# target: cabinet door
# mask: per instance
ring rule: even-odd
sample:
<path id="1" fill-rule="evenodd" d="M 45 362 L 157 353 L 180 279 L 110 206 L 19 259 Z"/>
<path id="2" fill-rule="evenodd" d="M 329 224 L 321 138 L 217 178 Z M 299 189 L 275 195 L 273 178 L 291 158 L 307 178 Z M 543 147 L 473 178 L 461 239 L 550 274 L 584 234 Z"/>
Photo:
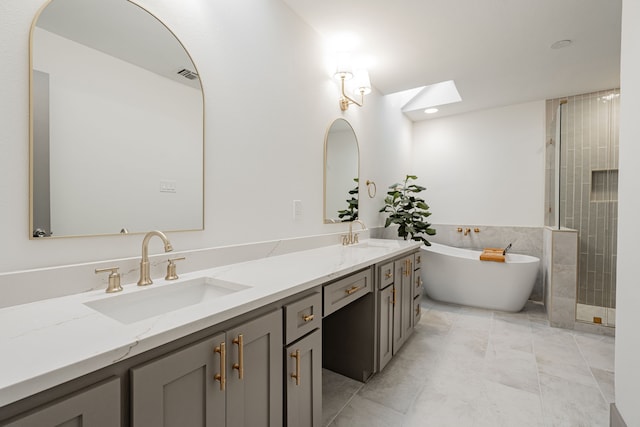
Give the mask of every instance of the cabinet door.
<path id="1" fill-rule="evenodd" d="M 46 427 L 50 426 L 75 427 L 87 426 L 94 427 L 110 427 L 119 426 L 121 422 L 120 403 L 120 379 L 116 378 L 75 393 L 64 399 L 35 411 L 5 426 L 10 427 Z"/>
<path id="2" fill-rule="evenodd" d="M 224 382 L 225 372 L 221 371 L 221 363 L 228 355 L 228 346 L 225 350 L 225 334 L 220 334 L 137 367 L 131 370 L 131 412 L 133 426 L 174 426 L 178 427 L 189 426 L 225 426 L 225 399 Z M 221 374 L 220 381 L 214 378 Z"/>
<path id="3" fill-rule="evenodd" d="M 422 296 L 423 282 L 421 276 L 421 269 L 417 269 L 414 271 L 413 284 L 414 282 L 413 291 L 413 299 L 418 298 Z"/>
<path id="4" fill-rule="evenodd" d="M 413 330 L 412 326 L 413 304 L 413 256 L 409 256 L 395 262 L 394 266 L 395 270 L 395 297 L 393 335 L 393 355 L 397 352 L 404 343 Z"/>
<path id="5" fill-rule="evenodd" d="M 379 332 L 378 341 L 378 371 L 381 371 L 391 359 L 393 355 L 393 321 L 395 292 L 393 284 L 379 292 L 378 305 Z"/>
<path id="6" fill-rule="evenodd" d="M 282 312 L 279 310 L 248 322 L 227 332 L 227 345 L 229 356 L 227 362 L 227 427 L 281 427 L 283 422 L 283 361 L 282 357 L 283 339 L 283 331 Z"/>
<path id="7" fill-rule="evenodd" d="M 285 348 L 285 363 L 287 367 L 285 371 L 286 397 L 286 413 L 287 427 L 321 427 L 322 419 L 322 337 L 320 329 L 316 330 L 295 343 Z"/>

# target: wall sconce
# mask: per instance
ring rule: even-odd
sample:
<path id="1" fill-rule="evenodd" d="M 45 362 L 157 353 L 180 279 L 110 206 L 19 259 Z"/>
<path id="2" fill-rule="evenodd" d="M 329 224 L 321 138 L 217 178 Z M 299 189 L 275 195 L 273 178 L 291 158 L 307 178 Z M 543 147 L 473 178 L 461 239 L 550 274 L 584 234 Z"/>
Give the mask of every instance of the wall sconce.
<path id="1" fill-rule="evenodd" d="M 339 65 L 336 70 L 334 77 L 339 79 L 341 83 L 341 97 L 339 101 L 340 107 L 342 111 L 346 111 L 351 103 L 352 104 L 362 107 L 364 102 L 364 95 L 371 93 L 371 85 L 368 72 L 364 69 L 358 69 L 352 72 L 349 66 Z M 360 103 L 346 93 L 345 86 L 345 80 L 350 80 L 351 84 L 347 85 L 352 88 L 353 92 L 356 96 L 360 95 Z"/>

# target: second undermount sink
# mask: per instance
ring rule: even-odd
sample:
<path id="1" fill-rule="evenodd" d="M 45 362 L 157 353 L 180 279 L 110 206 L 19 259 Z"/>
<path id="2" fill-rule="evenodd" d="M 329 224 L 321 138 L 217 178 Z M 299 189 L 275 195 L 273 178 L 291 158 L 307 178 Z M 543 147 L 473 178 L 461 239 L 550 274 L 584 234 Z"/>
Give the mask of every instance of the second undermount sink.
<path id="1" fill-rule="evenodd" d="M 200 277 L 153 288 L 144 289 L 131 293 L 125 293 L 84 303 L 88 307 L 124 324 L 128 324 L 180 309 L 235 293 L 250 288 L 250 287 L 209 277 Z"/>

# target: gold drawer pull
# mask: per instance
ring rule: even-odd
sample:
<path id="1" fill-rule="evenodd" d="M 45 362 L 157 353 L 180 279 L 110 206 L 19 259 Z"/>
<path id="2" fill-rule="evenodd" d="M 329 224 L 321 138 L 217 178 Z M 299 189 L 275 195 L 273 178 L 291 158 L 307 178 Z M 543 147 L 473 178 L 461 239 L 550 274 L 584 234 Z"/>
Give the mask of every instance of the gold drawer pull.
<path id="1" fill-rule="evenodd" d="M 303 315 L 302 318 L 304 322 L 308 322 L 313 320 L 314 319 L 314 315 L 312 314 L 308 314 L 310 315 Z"/>
<path id="2" fill-rule="evenodd" d="M 392 277 L 392 270 L 390 269 L 389 268 L 385 274 L 385 279 L 391 279 Z"/>
<path id="3" fill-rule="evenodd" d="M 411 275 L 411 267 L 412 263 L 410 259 L 406 259 L 405 262 L 405 264 L 404 275 L 408 277 Z"/>
<path id="4" fill-rule="evenodd" d="M 392 293 L 392 297 L 391 304 L 395 306 L 396 302 L 396 291 L 395 287 L 391 289 Z"/>
<path id="5" fill-rule="evenodd" d="M 344 291 L 348 294 L 346 295 L 350 295 L 356 292 L 360 289 L 360 286 L 354 286 Z"/>
<path id="6" fill-rule="evenodd" d="M 223 391 L 225 390 L 226 380 L 226 356 L 225 343 L 221 342 L 219 346 L 215 347 L 214 352 L 220 354 L 220 373 L 215 375 L 214 378 L 215 380 L 220 382 L 220 390 Z"/>
<path id="7" fill-rule="evenodd" d="M 238 370 L 238 377 L 241 381 L 244 377 L 243 348 L 243 335 L 239 334 L 237 338 L 232 341 L 233 343 L 238 345 L 238 358 L 239 362 L 234 364 L 232 367 L 233 369 Z"/>
<path id="8" fill-rule="evenodd" d="M 292 373 L 290 377 L 295 378 L 296 382 L 296 386 L 300 385 L 301 378 L 300 367 L 301 360 L 300 354 L 300 350 L 297 350 L 293 353 L 291 353 L 290 357 L 296 359 L 296 364 L 295 373 Z"/>

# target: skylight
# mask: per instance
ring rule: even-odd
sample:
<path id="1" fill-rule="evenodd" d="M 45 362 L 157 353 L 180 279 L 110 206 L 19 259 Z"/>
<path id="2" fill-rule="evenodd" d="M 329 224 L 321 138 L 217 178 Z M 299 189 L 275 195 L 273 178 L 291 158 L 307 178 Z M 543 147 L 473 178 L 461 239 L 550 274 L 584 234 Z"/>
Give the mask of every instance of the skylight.
<path id="1" fill-rule="evenodd" d="M 402 107 L 402 112 L 409 112 L 419 110 L 424 110 L 435 107 L 462 101 L 462 99 L 453 80 L 449 80 L 442 82 L 426 86 L 425 86 Z"/>

